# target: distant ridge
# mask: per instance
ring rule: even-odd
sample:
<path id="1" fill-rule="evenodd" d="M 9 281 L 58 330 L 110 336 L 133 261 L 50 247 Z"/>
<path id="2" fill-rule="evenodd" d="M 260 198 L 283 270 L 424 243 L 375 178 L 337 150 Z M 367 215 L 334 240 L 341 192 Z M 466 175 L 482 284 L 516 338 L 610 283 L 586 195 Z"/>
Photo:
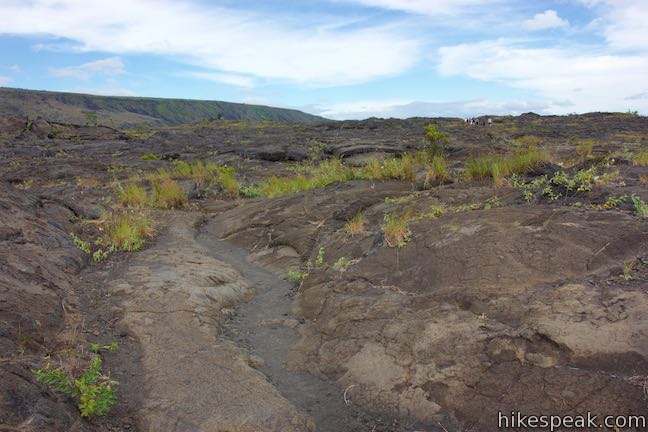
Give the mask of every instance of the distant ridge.
<path id="1" fill-rule="evenodd" d="M 84 94 L 31 90 L 0 87 L 0 117 L 21 115 L 33 119 L 40 117 L 53 122 L 80 124 L 95 123 L 116 127 L 134 127 L 142 125 L 157 126 L 166 126 L 222 118 L 228 120 L 250 120 L 257 121 L 264 120 L 289 123 L 310 122 L 326 119 L 296 110 L 218 101 L 137 97 L 100 96 Z"/>

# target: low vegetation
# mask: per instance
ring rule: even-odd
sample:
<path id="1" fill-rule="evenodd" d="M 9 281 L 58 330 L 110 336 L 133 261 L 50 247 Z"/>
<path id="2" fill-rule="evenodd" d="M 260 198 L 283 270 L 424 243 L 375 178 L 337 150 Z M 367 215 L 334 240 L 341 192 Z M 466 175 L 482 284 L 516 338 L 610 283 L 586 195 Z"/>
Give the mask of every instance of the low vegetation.
<path id="1" fill-rule="evenodd" d="M 634 155 L 632 161 L 635 166 L 648 166 L 648 151 L 643 151 Z"/>
<path id="2" fill-rule="evenodd" d="M 147 205 L 149 201 L 146 189 L 135 180 L 131 180 L 125 187 L 119 186 L 118 189 L 118 196 L 120 204 L 126 207 L 143 207 Z"/>
<path id="3" fill-rule="evenodd" d="M 89 362 L 86 369 L 79 378 L 65 373 L 62 369 L 52 368 L 49 363 L 45 368 L 32 371 L 38 380 L 46 384 L 56 391 L 77 398 L 79 411 L 83 417 L 90 417 L 101 416 L 107 413 L 118 400 L 115 394 L 117 390 L 115 382 L 111 380 L 109 374 L 102 373 L 102 358 L 95 353 Z M 118 347 L 115 343 L 107 346 L 96 346 L 94 352 L 96 353 L 101 349 L 112 351 Z"/>
<path id="4" fill-rule="evenodd" d="M 164 178 L 162 178 L 153 182 L 152 183 L 151 205 L 154 207 L 164 209 L 173 209 L 186 207 L 188 204 L 188 199 L 187 195 L 181 186 L 175 180 Z"/>
<path id="5" fill-rule="evenodd" d="M 381 227 L 384 236 L 385 242 L 389 247 L 395 247 L 402 248 L 407 245 L 407 244 L 411 238 L 411 231 L 409 227 L 410 217 L 409 213 L 406 212 L 400 215 L 390 214 L 385 214 L 383 223 Z"/>
<path id="6" fill-rule="evenodd" d="M 360 234 L 364 232 L 365 229 L 366 217 L 363 211 L 357 213 L 346 222 L 344 227 L 344 231 L 347 235 L 352 237 Z"/>
<path id="7" fill-rule="evenodd" d="M 468 159 L 465 171 L 467 178 L 474 180 L 482 180 L 491 178 L 495 184 L 501 184 L 505 178 L 514 175 L 525 175 L 530 173 L 537 168 L 544 162 L 548 160 L 548 156 L 537 149 L 531 148 L 504 155 L 484 155 Z"/>
<path id="8" fill-rule="evenodd" d="M 316 164 L 309 163 L 297 168 L 294 176 L 280 177 L 272 176 L 259 185 L 259 189 L 265 197 L 275 197 L 326 186 L 332 184 L 355 180 L 378 180 L 399 179 L 413 182 L 416 178 L 416 163 L 413 157 L 406 154 L 400 157 L 381 159 L 371 159 L 365 166 L 360 168 L 348 166 L 338 159 L 329 159 Z"/>

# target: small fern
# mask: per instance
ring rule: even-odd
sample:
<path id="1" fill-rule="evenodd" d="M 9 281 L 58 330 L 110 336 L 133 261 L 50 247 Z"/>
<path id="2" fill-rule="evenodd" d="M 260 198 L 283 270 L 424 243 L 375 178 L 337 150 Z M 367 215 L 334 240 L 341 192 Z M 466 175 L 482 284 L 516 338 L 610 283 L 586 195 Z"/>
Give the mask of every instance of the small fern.
<path id="1" fill-rule="evenodd" d="M 109 376 L 105 376 L 101 371 L 102 364 L 102 360 L 100 356 L 96 355 L 91 360 L 86 371 L 80 378 L 73 381 L 66 377 L 63 371 L 59 369 L 52 369 L 49 363 L 44 369 L 32 370 L 38 380 L 46 384 L 56 391 L 78 398 L 79 402 L 78 407 L 80 412 L 83 417 L 91 417 L 105 415 L 118 400 L 115 395 L 117 388 L 113 387 L 114 382 L 111 381 Z M 116 344 L 112 344 L 105 347 L 99 347 L 112 351 Z"/>

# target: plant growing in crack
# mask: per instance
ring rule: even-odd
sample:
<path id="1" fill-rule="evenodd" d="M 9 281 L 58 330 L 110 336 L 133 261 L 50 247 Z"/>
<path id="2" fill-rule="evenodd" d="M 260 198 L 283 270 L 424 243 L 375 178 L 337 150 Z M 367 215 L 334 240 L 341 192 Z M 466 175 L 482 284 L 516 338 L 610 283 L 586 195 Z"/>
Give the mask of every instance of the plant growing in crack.
<path id="1" fill-rule="evenodd" d="M 115 381 L 111 380 L 109 374 L 105 375 L 101 370 L 103 362 L 99 355 L 95 354 L 90 361 L 84 373 L 78 378 L 67 375 L 62 369 L 52 368 L 49 362 L 44 369 L 31 370 L 38 380 L 46 384 L 56 391 L 69 395 L 78 399 L 78 407 L 82 417 L 90 417 L 101 416 L 107 413 L 118 400 L 115 394 L 117 390 Z M 102 346 L 98 344 L 92 344 L 91 350 L 96 353 L 103 349 L 114 352 L 118 346 L 114 343 L 109 345 Z"/>

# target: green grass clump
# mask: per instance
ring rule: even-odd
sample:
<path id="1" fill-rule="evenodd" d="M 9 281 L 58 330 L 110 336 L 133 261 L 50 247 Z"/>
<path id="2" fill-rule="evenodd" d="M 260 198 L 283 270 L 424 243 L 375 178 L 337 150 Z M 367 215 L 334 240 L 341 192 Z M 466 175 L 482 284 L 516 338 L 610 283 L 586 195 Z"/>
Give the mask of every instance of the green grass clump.
<path id="1" fill-rule="evenodd" d="M 104 226 L 105 236 L 102 242 L 113 246 L 119 250 L 131 252 L 141 249 L 147 239 L 152 237 L 155 233 L 150 220 L 147 215 L 142 213 L 125 212 L 121 213 L 114 213 L 109 216 Z"/>
<path id="2" fill-rule="evenodd" d="M 635 210 L 640 217 L 648 217 L 648 204 L 641 199 L 638 195 L 634 194 L 632 194 L 631 199 L 633 203 Z"/>
<path id="3" fill-rule="evenodd" d="M 274 197 L 322 187 L 332 184 L 355 180 L 377 180 L 396 179 L 414 181 L 416 176 L 415 159 L 406 154 L 399 158 L 371 159 L 363 168 L 356 168 L 348 166 L 338 159 L 329 159 L 317 164 L 310 163 L 305 165 L 296 167 L 297 175 L 281 177 L 272 176 L 259 185 L 259 189 L 264 196 Z"/>
<path id="4" fill-rule="evenodd" d="M 468 159 L 466 166 L 466 175 L 469 179 L 476 180 L 481 180 L 491 178 L 496 184 L 504 180 L 504 178 L 514 174 L 519 175 L 527 174 L 532 171 L 549 158 L 545 154 L 535 149 L 529 149 L 506 155 L 484 155 Z"/>
<path id="5" fill-rule="evenodd" d="M 357 213 L 351 218 L 347 221 L 344 227 L 344 232 L 348 235 L 352 237 L 359 234 L 363 233 L 365 228 L 366 217 L 363 211 Z"/>
<path id="6" fill-rule="evenodd" d="M 148 154 L 144 154 L 139 158 L 142 160 L 159 160 L 160 158 L 160 156 L 154 154 L 146 153 Z"/>
<path id="7" fill-rule="evenodd" d="M 407 212 L 401 215 L 385 214 L 383 226 L 381 226 L 386 244 L 390 247 L 395 247 L 402 248 L 408 243 L 411 237 L 411 231 L 409 228 L 410 216 Z"/>
<path id="8" fill-rule="evenodd" d="M 232 198 L 238 198 L 241 187 L 237 179 L 236 180 L 234 169 L 230 167 L 218 167 L 218 176 L 217 180 L 221 187 L 224 193 L 228 196 Z"/>
<path id="9" fill-rule="evenodd" d="M 372 180 L 379 180 L 396 179 L 410 181 L 415 181 L 416 177 L 416 166 L 415 159 L 408 154 L 404 154 L 399 158 L 395 157 L 381 160 L 377 159 L 373 159 L 368 162 L 365 167 L 360 169 L 357 173 L 356 178 Z"/>
<path id="10" fill-rule="evenodd" d="M 441 154 L 433 157 L 429 164 L 426 165 L 425 187 L 434 181 L 438 181 L 442 183 L 450 179 L 450 173 L 447 167 L 445 158 Z"/>
<path id="11" fill-rule="evenodd" d="M 135 182 L 131 182 L 124 187 L 119 187 L 118 191 L 120 204 L 126 207 L 142 207 L 146 205 L 148 201 L 147 193 L 145 188 Z"/>
<path id="12" fill-rule="evenodd" d="M 181 208 L 188 206 L 188 197 L 180 185 L 172 179 L 162 179 L 152 183 L 152 193 L 151 202 L 154 207 L 166 209 Z"/>
<path id="13" fill-rule="evenodd" d="M 239 188 L 239 192 L 240 196 L 242 196 L 246 198 L 254 198 L 262 196 L 262 193 L 259 187 L 255 185 L 244 185 Z"/>
<path id="14" fill-rule="evenodd" d="M 638 153 L 633 157 L 632 161 L 633 165 L 638 166 L 648 166 L 648 151 L 645 151 Z"/>

